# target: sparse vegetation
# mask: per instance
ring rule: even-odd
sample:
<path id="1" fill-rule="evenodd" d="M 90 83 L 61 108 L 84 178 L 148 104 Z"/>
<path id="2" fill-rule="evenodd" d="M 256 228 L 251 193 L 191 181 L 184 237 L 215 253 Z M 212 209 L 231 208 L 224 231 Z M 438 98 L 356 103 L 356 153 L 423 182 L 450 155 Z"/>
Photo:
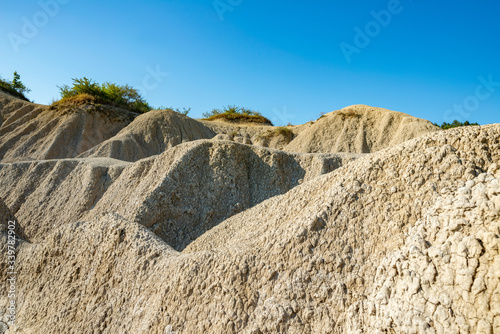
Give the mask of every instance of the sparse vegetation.
<path id="1" fill-rule="evenodd" d="M 171 110 L 180 114 L 187 116 L 191 110 L 191 108 L 182 108 L 182 110 L 178 109 L 180 108 L 176 108 L 170 107 L 161 106 L 153 109 L 156 110 Z"/>
<path id="2" fill-rule="evenodd" d="M 256 123 L 261 124 L 272 125 L 272 122 L 268 119 L 262 116 L 262 114 L 258 112 L 253 110 L 235 106 L 227 106 L 221 109 L 213 109 L 212 111 L 204 113 L 203 114 L 204 119 L 211 121 L 219 119 L 225 120 L 230 122 L 241 123 Z"/>
<path id="3" fill-rule="evenodd" d="M 53 106 L 56 104 L 80 103 L 90 101 L 97 103 L 107 104 L 127 109 L 134 112 L 143 113 L 152 109 L 151 107 L 144 99 L 137 90 L 128 85 L 123 86 L 107 82 L 101 85 L 90 79 L 84 77 L 80 79 L 74 78 L 72 86 L 65 85 L 60 87 L 61 100 L 54 103 Z"/>
<path id="4" fill-rule="evenodd" d="M 13 80 L 9 82 L 9 81 L 5 80 L 0 77 L 0 90 L 1 90 L 21 99 L 28 101 L 29 101 L 24 94 L 30 92 L 31 90 L 24 85 L 21 81 L 20 76 L 16 70 L 13 75 Z"/>
<path id="5" fill-rule="evenodd" d="M 345 117 L 346 118 L 348 118 L 357 117 L 362 116 L 353 109 L 349 109 L 345 110 L 342 110 L 337 112 L 338 115 L 341 115 Z"/>
<path id="6" fill-rule="evenodd" d="M 288 142 L 292 140 L 294 135 L 292 130 L 286 127 L 281 126 L 271 130 L 267 130 L 266 132 L 260 134 L 258 138 L 267 138 L 269 139 L 274 137 L 281 136 L 285 138 Z"/>
<path id="7" fill-rule="evenodd" d="M 479 126 L 479 124 L 477 123 L 470 123 L 469 121 L 461 122 L 457 120 L 455 120 L 451 123 L 449 123 L 445 122 L 440 125 L 439 125 L 436 123 L 434 123 L 434 125 L 439 127 L 444 130 L 458 127 L 467 126 Z"/>
<path id="8" fill-rule="evenodd" d="M 281 135 L 285 137 L 293 137 L 293 131 L 286 127 L 279 127 L 275 129 L 274 128 L 273 133 L 277 135 Z"/>

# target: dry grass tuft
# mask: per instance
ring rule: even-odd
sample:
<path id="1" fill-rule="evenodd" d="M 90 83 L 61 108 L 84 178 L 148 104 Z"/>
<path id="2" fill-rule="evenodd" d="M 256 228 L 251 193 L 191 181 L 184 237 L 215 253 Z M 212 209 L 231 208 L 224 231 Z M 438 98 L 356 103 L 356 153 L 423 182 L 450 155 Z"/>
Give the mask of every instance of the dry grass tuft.
<path id="1" fill-rule="evenodd" d="M 261 138 L 265 138 L 269 139 L 280 136 L 284 137 L 287 142 L 289 142 L 293 139 L 294 135 L 293 131 L 290 129 L 286 127 L 278 127 L 272 130 L 268 130 L 265 132 L 260 134 L 259 137 Z"/>
<path id="2" fill-rule="evenodd" d="M 340 115 L 344 117 L 345 118 L 350 118 L 359 117 L 362 115 L 352 109 L 348 109 L 346 110 L 341 110 L 336 113 L 338 115 Z"/>

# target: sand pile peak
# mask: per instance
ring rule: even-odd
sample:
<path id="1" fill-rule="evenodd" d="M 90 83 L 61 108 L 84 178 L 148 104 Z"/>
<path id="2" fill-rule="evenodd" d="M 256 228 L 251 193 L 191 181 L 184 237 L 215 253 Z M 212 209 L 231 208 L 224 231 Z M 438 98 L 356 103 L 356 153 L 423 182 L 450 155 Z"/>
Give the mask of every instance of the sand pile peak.
<path id="1" fill-rule="evenodd" d="M 215 136 L 215 133 L 201 123 L 193 119 L 171 110 L 153 110 L 138 117 L 128 126 L 113 137 L 81 154 L 80 157 L 108 157 L 128 161 L 136 161 L 151 156 L 159 154 L 172 147 L 184 142 L 202 139 L 209 139 Z"/>
<path id="2" fill-rule="evenodd" d="M 392 146 L 396 145 L 408 140 L 440 129 L 427 120 L 421 119 L 402 113 L 381 108 L 377 108 L 364 105 L 353 105 L 324 115 L 314 122 L 305 124 L 298 131 L 298 135 L 283 149 L 292 152 L 304 152 L 313 153 L 317 152 L 332 153 L 337 152 L 370 153 Z"/>

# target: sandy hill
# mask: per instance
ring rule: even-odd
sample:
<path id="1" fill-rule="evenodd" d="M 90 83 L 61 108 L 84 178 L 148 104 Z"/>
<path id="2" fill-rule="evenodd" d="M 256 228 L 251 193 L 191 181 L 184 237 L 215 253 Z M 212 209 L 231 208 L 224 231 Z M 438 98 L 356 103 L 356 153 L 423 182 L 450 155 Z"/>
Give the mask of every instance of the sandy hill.
<path id="1" fill-rule="evenodd" d="M 24 101 L 0 92 L 0 161 L 5 162 L 49 159 L 99 157 L 112 158 L 131 162 L 159 154 L 172 147 L 184 142 L 205 139 L 232 141 L 244 144 L 266 147 L 301 153 L 335 153 L 339 152 L 360 153 L 368 153 L 395 145 L 438 129 L 428 121 L 416 118 L 402 113 L 360 105 L 348 107 L 338 111 L 327 114 L 315 122 L 293 127 L 277 127 L 247 123 L 237 124 L 220 120 L 214 121 L 196 120 L 169 110 L 154 110 L 139 116 L 135 114 L 119 108 L 89 104 L 53 108 Z"/>
<path id="2" fill-rule="evenodd" d="M 205 140 L 181 144 L 159 155 L 139 161 L 133 164 L 109 158 L 96 158 L 53 160 L 0 164 L 0 196 L 20 221 L 19 227 L 25 239 L 35 243 L 41 241 L 53 227 L 64 223 L 95 216 L 108 211 L 116 212 L 125 218 L 148 227 L 174 248 L 181 249 L 204 232 L 229 217 L 253 206 L 270 197 L 284 193 L 302 182 L 331 171 L 360 156 L 355 154 L 332 155 L 293 154 L 223 141 L 211 141 Z M 13 190 L 9 185 L 13 182 L 18 182 Z"/>
<path id="3" fill-rule="evenodd" d="M 10 197 L 3 189 L 0 211 L 3 217 L 15 216 L 27 236 L 37 241 L 20 240 L 17 258 L 17 321 L 21 333 L 363 333 L 492 333 L 500 331 L 500 237 L 500 149 L 500 124 L 435 132 L 359 158 L 316 178 L 325 163 L 314 155 L 288 155 L 282 152 L 223 142 L 195 142 L 178 145 L 157 156 L 112 168 L 112 161 L 93 160 L 99 172 L 85 159 L 57 162 L 45 167 L 30 163 L 1 165 L 2 179 L 11 178 L 34 182 Z M 68 177 L 79 167 L 73 183 L 90 191 L 94 186 L 97 200 L 86 200 L 87 212 L 83 218 L 55 220 L 37 236 L 36 221 L 30 221 L 26 212 L 37 209 L 36 199 L 55 212 L 62 202 L 43 196 L 50 189 L 63 189 L 64 177 L 48 176 L 57 172 Z M 264 200 L 267 184 L 272 182 L 280 195 L 272 197 L 219 223 L 191 242 L 182 233 L 193 236 L 193 217 L 208 217 L 219 209 L 237 208 L 236 203 L 252 203 L 253 198 Z M 35 168 L 45 168 L 44 186 L 36 184 L 29 170 L 36 174 Z M 6 285 L 0 287 L 0 310 L 5 310 L 8 303 Z M 148 228 L 150 224 L 166 227 L 159 237 Z M 285 192 L 288 186 L 301 176 L 309 180 Z M 95 174 L 109 181 L 109 186 L 100 189 Z M 1 244 L 6 255 L 7 237 L 4 231 Z M 24 203 L 41 187 L 30 205 Z M 1 273 L 7 273 L 6 260 L 0 266 Z"/>
<path id="4" fill-rule="evenodd" d="M 151 111 L 141 116 L 116 108 L 84 102 L 73 106 L 63 104 L 53 108 L 24 101 L 0 92 L 0 198 L 1 242 L 0 280 L 7 281 L 7 221 L 15 220 L 18 239 L 16 265 L 16 328 L 8 325 L 8 285 L 0 285 L 0 333 L 76 333 L 500 333 L 500 124 L 440 131 L 430 122 L 391 110 L 356 105 L 324 115 L 317 121 L 289 128 L 197 120 L 169 111 Z"/>
<path id="5" fill-rule="evenodd" d="M 159 154 L 172 147 L 184 142 L 202 139 L 209 139 L 215 136 L 215 133 L 201 123 L 195 120 L 170 110 L 153 110 L 137 117 L 133 122 L 113 137 L 79 155 L 79 157 L 108 157 L 128 161 L 136 161 L 151 156 Z"/>
<path id="6" fill-rule="evenodd" d="M 93 106 L 89 105 L 57 110 L 52 110 L 47 106 L 36 104 L 21 100 L 4 93 L 0 91 L 0 161 L 4 162 L 46 159 L 72 158 L 113 136 L 132 121 L 135 115 L 125 110 L 109 106 L 104 106 L 98 110 Z"/>
<path id="7" fill-rule="evenodd" d="M 167 149 L 183 142 L 201 139 L 220 140 L 303 153 L 336 153 L 340 152 L 359 153 L 369 153 L 398 144 L 421 135 L 438 130 L 431 122 L 398 112 L 380 108 L 356 105 L 326 115 L 315 122 L 293 127 L 277 127 L 247 123 L 236 124 L 232 122 L 196 120 L 172 111 L 152 111 L 139 117 L 115 136 L 79 155 L 79 157 L 108 157 L 128 161 L 135 161 L 164 152 Z"/>
<path id="8" fill-rule="evenodd" d="M 370 153 L 392 146 L 396 145 L 408 140 L 440 129 L 427 120 L 421 119 L 402 113 L 380 108 L 376 108 L 364 105 L 354 105 L 337 111 L 326 114 L 312 124 L 308 123 L 301 126 L 296 130 L 299 134 L 283 149 L 292 152 L 301 152 L 314 153 L 318 152 L 329 153 L 339 152 Z"/>

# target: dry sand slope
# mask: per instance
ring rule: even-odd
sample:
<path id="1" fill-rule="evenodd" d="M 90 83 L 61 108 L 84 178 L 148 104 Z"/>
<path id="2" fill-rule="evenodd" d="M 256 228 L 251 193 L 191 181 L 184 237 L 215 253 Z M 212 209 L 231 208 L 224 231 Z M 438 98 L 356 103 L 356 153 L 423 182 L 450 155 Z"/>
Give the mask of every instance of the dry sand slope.
<path id="1" fill-rule="evenodd" d="M 79 157 L 108 157 L 128 161 L 136 161 L 144 158 L 162 153 L 167 149 L 184 142 L 202 139 L 209 139 L 215 136 L 214 132 L 200 122 L 173 111 L 165 110 L 153 110 L 138 117 L 129 125 L 121 131 L 115 136 L 79 155 Z"/>
<path id="2" fill-rule="evenodd" d="M 81 106 L 73 109 L 57 110 L 49 110 L 48 106 L 30 103 L 13 97 L 0 91 L 0 161 L 4 162 L 46 159 L 72 158 L 113 136 L 132 121 L 135 115 L 123 109 L 105 106 L 102 111 L 96 111 L 90 106 Z"/>
<path id="3" fill-rule="evenodd" d="M 86 216 L 93 217 L 109 211 L 117 213 L 125 218 L 149 227 L 159 236 L 176 249 L 181 249 L 194 239 L 221 221 L 270 197 L 284 193 L 298 184 L 330 171 L 360 156 L 356 154 L 293 154 L 234 143 L 204 140 L 181 144 L 161 154 L 132 164 L 114 159 L 103 158 L 70 159 L 0 164 L 0 196 L 19 220 L 24 238 L 32 242 L 41 241 L 51 229 L 66 222 L 74 222 Z"/>
<path id="4" fill-rule="evenodd" d="M 315 153 L 319 152 L 328 153 L 338 152 L 371 153 L 392 146 L 396 145 L 408 140 L 440 129 L 427 120 L 421 119 L 402 113 L 380 108 L 376 108 L 364 105 L 354 105 L 337 111 L 326 114 L 312 124 L 306 123 L 295 130 L 298 134 L 284 149 L 285 151 Z"/>
<path id="5" fill-rule="evenodd" d="M 484 333 L 500 332 L 500 182 L 500 124 L 436 132 L 357 159 L 323 176 L 312 178 L 354 157 L 333 158 L 332 164 L 313 155 L 296 155 L 225 142 L 196 142 L 179 145 L 160 155 L 129 164 L 96 159 L 47 162 L 1 165 L 2 178 L 25 180 L 18 194 L 1 193 L 6 205 L 0 203 L 1 217 L 16 216 L 27 239 L 20 242 L 17 260 L 18 333 L 353 333 L 357 332 Z M 71 210 L 73 197 L 59 203 L 48 190 L 65 192 L 64 179 L 74 177 L 77 183 L 97 196 L 93 200 L 82 194 L 75 218 L 29 220 L 30 210 L 39 215 L 36 202 L 57 214 L 58 210 Z M 216 215 L 219 206 L 229 216 L 239 210 L 234 200 L 249 206 L 264 201 L 220 223 L 195 239 L 200 218 L 215 224 L 226 214 Z M 301 177 L 310 180 L 268 200 L 259 190 L 275 195 L 293 187 Z M 6 288 L 1 285 L 0 311 L 7 307 Z M 93 184 L 96 173 L 109 182 L 100 188 Z M 145 226 L 158 227 L 159 238 Z M 0 262 L 0 272 L 6 273 L 6 261 Z M 5 255 L 6 233 L 0 242 Z M 45 176 L 39 181 L 29 174 Z M 284 169 L 293 165 L 291 176 Z M 209 204 L 213 214 L 203 210 Z M 269 193 L 267 183 L 275 182 Z M 372 145 L 370 151 L 384 144 Z M 51 173 L 63 173 L 63 178 Z"/>

